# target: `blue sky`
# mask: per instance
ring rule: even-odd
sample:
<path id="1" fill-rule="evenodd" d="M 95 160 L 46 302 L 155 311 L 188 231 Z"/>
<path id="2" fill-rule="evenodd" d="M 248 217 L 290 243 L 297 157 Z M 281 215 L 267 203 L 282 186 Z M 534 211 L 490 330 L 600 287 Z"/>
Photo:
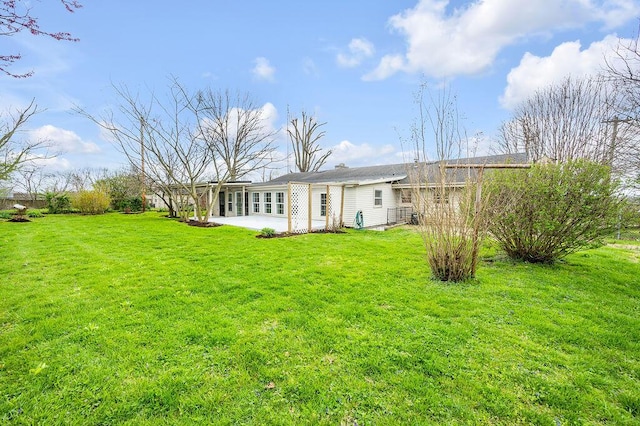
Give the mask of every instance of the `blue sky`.
<path id="1" fill-rule="evenodd" d="M 321 1 L 193 0 L 181 1 L 81 1 L 85 7 L 70 15 L 58 1 L 32 1 L 33 13 L 41 19 L 41 28 L 52 31 L 68 31 L 81 40 L 76 43 L 60 42 L 27 34 L 0 38 L 0 48 L 4 54 L 20 52 L 24 59 L 12 67 L 12 72 L 36 71 L 28 80 L 0 76 L 0 109 L 5 110 L 26 105 L 33 97 L 45 111 L 34 118 L 25 137 L 47 138 L 65 152 L 46 166 L 58 170 L 86 167 L 119 168 L 126 161 L 92 123 L 71 111 L 76 104 L 94 115 L 114 104 L 113 84 L 124 84 L 134 91 L 165 92 L 171 75 L 190 88 L 232 89 L 247 93 L 268 112 L 268 125 L 281 130 L 286 123 L 288 107 L 293 114 L 303 109 L 315 114 L 319 121 L 327 122 L 321 146 L 335 151 L 326 166 L 342 163 L 352 166 L 404 162 L 402 137 L 406 137 L 416 114 L 413 96 L 423 80 L 434 88 L 447 81 L 456 93 L 468 135 L 483 133 L 478 153 L 486 153 L 500 123 L 509 118 L 511 109 L 537 88 L 568 76 L 598 72 L 618 38 L 632 38 L 637 34 L 640 0 L 509 0 L 453 1 L 439 0 L 349 1 L 327 0 Z M 287 141 L 281 132 L 280 151 L 285 154 Z"/>

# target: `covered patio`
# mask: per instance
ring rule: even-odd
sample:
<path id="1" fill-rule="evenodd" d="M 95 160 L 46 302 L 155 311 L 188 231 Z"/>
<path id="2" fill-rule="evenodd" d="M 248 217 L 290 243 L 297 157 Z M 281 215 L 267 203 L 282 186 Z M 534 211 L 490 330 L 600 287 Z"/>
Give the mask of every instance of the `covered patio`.
<path id="1" fill-rule="evenodd" d="M 224 217 L 214 217 L 209 220 L 212 222 L 227 225 L 236 226 L 258 231 L 264 228 L 271 228 L 279 233 L 288 231 L 288 218 L 275 217 L 256 215 L 252 215 L 250 216 Z M 321 230 L 325 229 L 326 222 L 323 220 L 312 220 L 312 230 Z"/>

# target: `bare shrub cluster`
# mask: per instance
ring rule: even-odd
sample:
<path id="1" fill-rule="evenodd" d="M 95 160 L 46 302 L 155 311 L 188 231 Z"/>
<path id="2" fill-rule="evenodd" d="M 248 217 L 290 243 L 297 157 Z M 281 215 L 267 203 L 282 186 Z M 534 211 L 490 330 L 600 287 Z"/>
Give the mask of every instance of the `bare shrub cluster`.
<path id="1" fill-rule="evenodd" d="M 433 277 L 442 281 L 460 282 L 474 277 L 476 272 L 478 251 L 481 235 L 481 223 L 474 210 L 473 191 L 474 185 L 470 183 L 464 188 L 458 189 L 449 201 L 445 202 L 442 195 L 448 190 L 446 179 L 442 178 L 431 190 L 420 190 L 416 188 L 414 197 L 417 209 L 420 213 L 418 217 L 418 224 L 426 249 L 428 261 Z M 444 163 L 440 163 L 437 167 L 445 175 Z"/>
<path id="2" fill-rule="evenodd" d="M 425 245 L 427 257 L 433 277 L 442 281 L 460 282 L 474 277 L 476 272 L 478 251 L 485 225 L 479 199 L 475 199 L 475 189 L 474 182 L 477 174 L 468 171 L 466 185 L 460 185 L 459 170 L 447 168 L 451 158 L 458 158 L 466 141 L 464 134 L 459 127 L 459 118 L 455 97 L 446 89 L 434 96 L 423 87 L 418 93 L 417 100 L 420 114 L 412 133 L 412 144 L 415 152 L 416 160 L 412 170 L 408 171 L 412 189 L 412 202 L 418 215 L 418 225 Z M 427 142 L 434 139 L 437 161 L 428 161 L 429 148 Z"/>

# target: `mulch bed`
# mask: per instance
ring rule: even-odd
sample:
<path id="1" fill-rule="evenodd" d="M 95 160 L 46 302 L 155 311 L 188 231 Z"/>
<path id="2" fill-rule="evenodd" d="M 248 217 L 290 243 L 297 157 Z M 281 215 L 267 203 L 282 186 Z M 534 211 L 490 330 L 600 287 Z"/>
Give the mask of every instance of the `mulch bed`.
<path id="1" fill-rule="evenodd" d="M 15 217 L 13 218 L 8 220 L 8 222 L 22 223 L 25 222 L 30 222 L 32 221 L 28 219 L 23 217 Z"/>
<path id="2" fill-rule="evenodd" d="M 266 239 L 277 238 L 283 238 L 296 236 L 301 235 L 305 235 L 302 233 L 298 233 L 280 232 L 282 233 L 277 233 L 272 236 L 268 236 L 261 234 L 256 235 L 256 238 Z M 341 230 L 337 230 L 333 231 L 329 230 L 314 230 L 309 233 L 328 234 L 343 234 L 347 232 Z"/>
<path id="3" fill-rule="evenodd" d="M 281 238 L 291 237 L 292 236 L 299 235 L 301 234 L 296 234 L 285 232 L 281 232 L 283 233 L 277 233 L 271 236 L 269 236 L 261 234 L 256 235 L 256 238 L 264 239 Z"/>
<path id="4" fill-rule="evenodd" d="M 222 225 L 217 223 L 211 222 L 201 222 L 194 220 L 189 220 L 187 224 L 190 226 L 201 227 L 206 228 L 222 226 Z"/>

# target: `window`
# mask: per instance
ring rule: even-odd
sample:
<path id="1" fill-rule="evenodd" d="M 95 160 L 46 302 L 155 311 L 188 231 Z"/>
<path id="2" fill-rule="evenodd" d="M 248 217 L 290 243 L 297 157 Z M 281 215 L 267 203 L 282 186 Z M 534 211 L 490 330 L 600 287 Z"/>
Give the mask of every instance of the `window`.
<path id="1" fill-rule="evenodd" d="M 325 193 L 321 193 L 320 196 L 320 216 L 326 216 L 327 214 L 327 194 Z"/>
<path id="2" fill-rule="evenodd" d="M 238 216 L 242 216 L 243 214 L 243 192 L 236 192 L 236 215 Z M 247 203 L 248 205 L 248 201 L 247 199 Z M 248 206 L 244 206 L 247 207 L 248 209 Z"/>
<path id="3" fill-rule="evenodd" d="M 260 194 L 256 192 L 252 194 L 253 198 L 253 212 L 255 213 L 259 213 L 260 211 Z"/>
<path id="4" fill-rule="evenodd" d="M 374 193 L 374 207 L 382 207 L 382 190 L 375 190 Z"/>
<path id="5" fill-rule="evenodd" d="M 409 189 L 402 189 L 401 192 L 400 197 L 401 195 L 401 203 L 404 204 L 411 204 L 412 202 L 412 197 L 411 190 Z"/>
<path id="6" fill-rule="evenodd" d="M 284 214 L 284 192 L 276 192 L 276 213 L 280 215 Z"/>
<path id="7" fill-rule="evenodd" d="M 434 195 L 434 202 L 440 204 L 444 204 L 449 203 L 449 192 L 448 188 L 435 188 L 433 195 Z"/>
<path id="8" fill-rule="evenodd" d="M 231 212 L 233 211 L 233 195 L 230 191 L 228 194 L 228 211 Z"/>
<path id="9" fill-rule="evenodd" d="M 272 203 L 271 205 L 272 199 L 272 195 L 270 192 L 266 192 L 265 194 L 264 192 L 264 209 L 265 213 L 270 214 L 272 213 Z"/>

